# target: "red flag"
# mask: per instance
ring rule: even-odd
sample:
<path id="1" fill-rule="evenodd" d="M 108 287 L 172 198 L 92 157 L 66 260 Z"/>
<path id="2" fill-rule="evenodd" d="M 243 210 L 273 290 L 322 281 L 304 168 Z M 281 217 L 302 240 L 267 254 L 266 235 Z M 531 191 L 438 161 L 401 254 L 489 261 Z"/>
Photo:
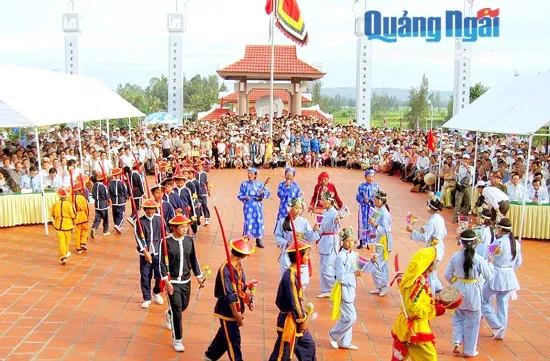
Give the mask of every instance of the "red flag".
<path id="1" fill-rule="evenodd" d="M 499 12 L 500 12 L 499 8 L 498 8 L 494 10 L 489 8 L 485 8 L 480 10 L 477 12 L 477 20 L 489 16 L 487 17 L 493 18 L 499 16 Z"/>
<path id="2" fill-rule="evenodd" d="M 436 142 L 435 137 L 432 130 L 431 129 L 428 133 L 427 143 L 428 149 L 432 152 L 434 152 L 436 148 Z"/>
<path id="3" fill-rule="evenodd" d="M 266 13 L 269 15 L 272 13 L 273 9 L 273 0 L 267 0 L 265 8 Z"/>

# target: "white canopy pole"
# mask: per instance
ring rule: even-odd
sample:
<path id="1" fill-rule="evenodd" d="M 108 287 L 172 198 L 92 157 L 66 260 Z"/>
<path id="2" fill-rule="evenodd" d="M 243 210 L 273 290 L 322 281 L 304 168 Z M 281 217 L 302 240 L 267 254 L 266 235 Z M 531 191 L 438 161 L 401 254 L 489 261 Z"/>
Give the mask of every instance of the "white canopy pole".
<path id="1" fill-rule="evenodd" d="M 524 184 L 524 193 L 522 202 L 522 206 L 520 222 L 519 240 L 521 243 L 525 219 L 526 204 L 527 192 L 527 187 L 529 167 L 531 154 L 533 135 L 530 135 L 529 140 L 529 145 L 527 158 L 525 167 Z"/>
<path id="2" fill-rule="evenodd" d="M 35 127 L 35 133 L 36 141 L 37 153 L 38 163 L 40 182 L 42 201 L 42 211 L 44 222 L 44 226 L 45 232 L 49 237 L 48 222 L 45 200 L 43 178 L 40 171 L 41 169 L 41 164 L 40 143 L 39 138 L 38 127 Z"/>
<path id="3" fill-rule="evenodd" d="M 474 171 L 473 172 L 471 182 L 471 187 L 472 187 L 470 199 L 471 203 L 470 206 L 470 210 L 470 214 L 474 208 L 473 200 L 474 198 L 474 192 L 475 186 L 474 181 L 475 183 L 476 169 L 477 162 L 478 148 L 479 132 L 475 132 L 475 138 L 476 136 L 475 145 L 474 162 L 473 167 Z"/>
<path id="4" fill-rule="evenodd" d="M 108 152 L 108 159 L 111 160 L 113 167 L 115 166 L 115 162 L 113 162 L 113 155 L 111 151 L 110 135 L 109 120 L 110 119 L 106 119 L 107 131 Z"/>
<path id="5" fill-rule="evenodd" d="M 132 149 L 132 145 L 131 128 L 131 121 L 129 117 L 128 119 L 129 135 L 129 141 L 130 149 Z"/>
<path id="6" fill-rule="evenodd" d="M 81 174 L 84 174 L 84 157 L 82 149 L 81 132 L 80 128 L 83 126 L 83 122 L 80 122 L 80 126 L 77 127 L 78 140 L 79 144 L 80 161 L 81 169 Z M 84 187 L 85 185 L 83 184 L 82 186 Z"/>

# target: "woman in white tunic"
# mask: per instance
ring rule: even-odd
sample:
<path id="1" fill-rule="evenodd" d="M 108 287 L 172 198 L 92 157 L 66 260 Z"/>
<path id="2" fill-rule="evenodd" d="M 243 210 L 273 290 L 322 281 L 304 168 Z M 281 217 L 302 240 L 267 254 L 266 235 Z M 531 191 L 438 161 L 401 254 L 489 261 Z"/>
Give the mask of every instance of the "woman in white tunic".
<path id="1" fill-rule="evenodd" d="M 320 236 L 317 230 L 319 229 L 319 225 L 315 223 L 314 227 L 311 226 L 307 219 L 301 216 L 303 209 L 303 202 L 302 198 L 294 198 L 289 201 L 290 211 L 294 220 L 294 223 L 298 239 L 305 242 L 312 242 L 318 240 Z M 274 235 L 278 246 L 281 250 L 281 254 L 279 258 L 281 273 L 281 278 L 290 265 L 290 262 L 287 251 L 288 246 L 294 242 L 292 229 L 289 217 L 287 213 L 286 217 L 281 218 L 277 224 Z M 309 283 L 309 272 L 307 263 L 306 264 L 301 265 L 301 279 L 304 290 Z"/>
<path id="2" fill-rule="evenodd" d="M 357 320 L 357 316 L 354 303 L 356 294 L 357 283 L 356 278 L 361 276 L 361 272 L 358 268 L 358 255 L 353 249 L 356 240 L 353 233 L 353 229 L 350 227 L 341 231 L 339 236 L 341 244 L 340 250 L 335 260 L 335 272 L 336 280 L 340 283 L 335 285 L 335 291 L 341 284 L 341 298 L 333 300 L 333 307 L 338 307 L 340 316 L 337 323 L 329 332 L 329 340 L 332 347 L 336 349 L 340 348 L 353 350 L 357 350 L 360 348 L 352 344 L 352 328 Z"/>
<path id="3" fill-rule="evenodd" d="M 496 239 L 489 248 L 491 252 L 490 259 L 494 263 L 495 275 L 491 281 L 485 283 L 483 288 L 482 309 L 482 314 L 485 318 L 490 326 L 493 330 L 493 338 L 500 340 L 504 338 L 508 319 L 508 303 L 511 293 L 519 289 L 519 284 L 514 270 L 522 265 L 521 245 L 515 238 L 511 230 L 512 226 L 511 221 L 507 218 L 503 218 L 497 225 Z M 496 313 L 492 302 L 495 297 L 497 301 L 497 311 Z"/>
<path id="4" fill-rule="evenodd" d="M 318 242 L 318 249 L 320 256 L 320 289 L 321 293 L 316 297 L 321 298 L 326 298 L 330 297 L 330 293 L 335 282 L 334 271 L 334 264 L 336 256 L 338 252 L 338 232 L 340 228 L 339 217 L 339 212 L 334 208 L 335 200 L 329 192 L 323 192 L 321 198 L 321 204 L 323 208 L 323 218 L 319 226 L 319 230 L 321 238 Z"/>
<path id="5" fill-rule="evenodd" d="M 418 230 L 413 229 L 411 225 L 407 225 L 406 230 L 411 233 L 411 239 L 414 241 L 423 242 L 426 247 L 434 246 L 437 252 L 436 261 L 434 265 L 434 271 L 427 276 L 432 290 L 432 294 L 434 295 L 443 289 L 440 281 L 437 276 L 437 265 L 443 258 L 445 249 L 444 246 L 444 239 L 447 235 L 444 218 L 439 214 L 443 207 L 443 205 L 437 197 L 433 197 L 427 202 L 428 210 L 432 215 L 426 224 Z"/>
<path id="6" fill-rule="evenodd" d="M 445 279 L 462 293 L 463 297 L 462 303 L 455 311 L 453 317 L 453 353 L 459 353 L 460 344 L 464 344 L 464 357 L 473 357 L 478 355 L 477 344 L 481 319 L 481 309 L 482 287 L 479 281 L 482 278 L 487 281 L 493 278 L 494 274 L 493 267 L 483 257 L 476 253 L 474 245 L 477 238 L 475 232 L 471 230 L 464 230 L 460 236 L 460 241 L 464 248 L 453 254 L 445 272 Z"/>
<path id="7" fill-rule="evenodd" d="M 376 229 L 375 239 L 375 243 L 383 245 L 383 249 L 377 249 L 377 260 L 373 269 L 372 275 L 374 284 L 376 289 L 369 291 L 370 294 L 377 294 L 381 297 L 385 296 L 389 289 L 389 263 L 388 265 L 389 254 L 392 250 L 392 243 L 391 232 L 392 220 L 387 202 L 387 197 L 386 192 L 380 190 L 375 193 L 374 200 L 375 209 L 379 216 L 370 218 L 368 222 Z"/>

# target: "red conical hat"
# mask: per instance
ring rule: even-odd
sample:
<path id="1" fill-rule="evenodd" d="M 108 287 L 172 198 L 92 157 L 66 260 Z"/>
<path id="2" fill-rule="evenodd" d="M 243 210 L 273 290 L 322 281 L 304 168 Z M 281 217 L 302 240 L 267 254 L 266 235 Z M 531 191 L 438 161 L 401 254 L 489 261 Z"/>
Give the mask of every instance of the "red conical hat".
<path id="1" fill-rule="evenodd" d="M 178 225 L 187 224 L 191 223 L 191 220 L 183 214 L 179 213 L 169 221 L 169 224 L 174 225 Z"/>
<path id="2" fill-rule="evenodd" d="M 58 197 L 59 196 L 61 198 L 66 198 L 70 196 L 71 194 L 71 193 L 70 189 L 62 187 L 57 190 Z"/>
<path id="3" fill-rule="evenodd" d="M 150 199 L 146 201 L 145 201 L 143 205 L 142 204 L 142 208 L 158 208 L 159 206 L 159 205 L 154 199 Z"/>
<path id="4" fill-rule="evenodd" d="M 96 177 L 96 180 L 99 181 L 103 181 L 105 179 L 105 175 L 102 173 L 98 173 Z"/>
<path id="5" fill-rule="evenodd" d="M 179 179 L 185 179 L 185 177 L 181 172 L 176 174 L 172 177 L 176 180 Z"/>
<path id="6" fill-rule="evenodd" d="M 298 248 L 300 251 L 309 248 L 311 248 L 311 246 L 309 243 L 298 240 L 297 242 L 298 244 Z M 296 252 L 295 242 L 292 241 L 286 251 L 288 253 L 292 252 Z"/>
<path id="7" fill-rule="evenodd" d="M 78 182 L 76 182 L 73 186 L 73 190 L 74 192 L 78 191 L 81 191 L 83 188 L 82 183 Z"/>
<path id="8" fill-rule="evenodd" d="M 242 238 L 231 240 L 230 245 L 231 248 L 240 253 L 246 255 L 250 255 L 254 253 L 256 248 L 254 242 L 245 237 L 242 237 Z"/>
<path id="9" fill-rule="evenodd" d="M 112 171 L 112 175 L 115 176 L 119 175 L 124 171 L 120 168 L 114 168 Z"/>

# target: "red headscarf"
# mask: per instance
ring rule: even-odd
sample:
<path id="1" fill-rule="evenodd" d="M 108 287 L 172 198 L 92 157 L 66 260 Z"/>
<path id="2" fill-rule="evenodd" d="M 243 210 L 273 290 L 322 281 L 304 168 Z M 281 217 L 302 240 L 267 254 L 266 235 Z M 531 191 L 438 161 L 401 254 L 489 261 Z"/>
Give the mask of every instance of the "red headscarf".
<path id="1" fill-rule="evenodd" d="M 318 183 L 323 179 L 325 179 L 323 178 L 329 179 L 329 177 L 328 173 L 324 172 L 323 172 L 319 174 L 318 179 Z"/>

